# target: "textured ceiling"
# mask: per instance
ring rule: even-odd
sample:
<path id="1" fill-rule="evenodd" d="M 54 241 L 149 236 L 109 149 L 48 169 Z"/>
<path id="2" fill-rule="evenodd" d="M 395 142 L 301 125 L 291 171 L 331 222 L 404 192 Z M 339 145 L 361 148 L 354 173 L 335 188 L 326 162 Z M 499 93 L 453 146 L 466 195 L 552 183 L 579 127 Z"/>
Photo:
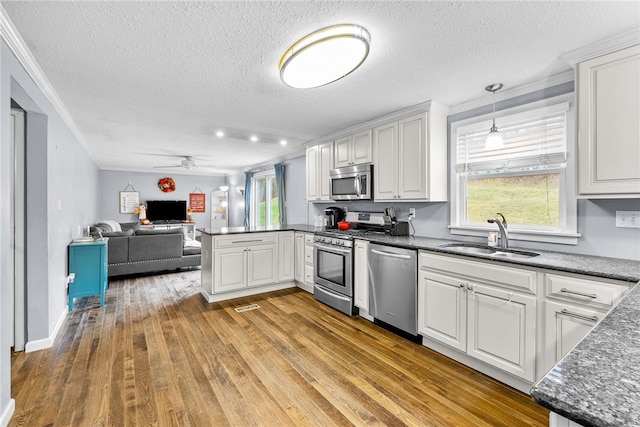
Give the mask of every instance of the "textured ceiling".
<path id="1" fill-rule="evenodd" d="M 149 171 L 159 165 L 179 164 L 182 156 L 191 155 L 201 167 L 193 170 L 171 169 L 174 173 L 227 173 L 302 152 L 304 143 L 403 108 L 431 100 L 451 105 L 485 97 L 488 104 L 492 100 L 483 88 L 491 82 L 501 82 L 508 88 L 539 80 L 571 69 L 560 57 L 569 51 L 640 27 L 640 2 L 389 2 L 350 1 L 246 2 L 114 2 L 84 1 L 0 2 L 79 128 L 90 154 L 102 169 Z M 357 23 L 368 29 L 372 38 L 371 53 L 362 67 L 342 80 L 328 86 L 304 90 L 290 88 L 279 81 L 277 64 L 285 49 L 305 34 L 335 23 Z M 229 136 L 217 139 L 215 131 L 223 128 Z M 256 144 L 247 140 L 253 133 L 262 140 Z M 277 142 L 283 138 L 290 142 L 284 147 Z"/>

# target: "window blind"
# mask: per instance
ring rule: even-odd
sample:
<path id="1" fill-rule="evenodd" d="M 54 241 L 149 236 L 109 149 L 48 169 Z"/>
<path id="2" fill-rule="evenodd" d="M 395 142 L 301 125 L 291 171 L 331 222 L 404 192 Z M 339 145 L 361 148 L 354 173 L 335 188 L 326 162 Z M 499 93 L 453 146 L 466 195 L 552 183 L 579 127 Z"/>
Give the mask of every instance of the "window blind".
<path id="1" fill-rule="evenodd" d="M 563 167 L 566 161 L 566 113 L 570 107 L 566 102 L 518 114 L 501 117 L 495 121 L 502 135 L 504 143 L 502 147 L 495 149 L 485 149 L 485 143 L 489 127 L 486 121 L 458 127 L 456 138 L 456 150 L 457 154 L 456 169 L 458 173 L 473 174 L 521 171 Z"/>

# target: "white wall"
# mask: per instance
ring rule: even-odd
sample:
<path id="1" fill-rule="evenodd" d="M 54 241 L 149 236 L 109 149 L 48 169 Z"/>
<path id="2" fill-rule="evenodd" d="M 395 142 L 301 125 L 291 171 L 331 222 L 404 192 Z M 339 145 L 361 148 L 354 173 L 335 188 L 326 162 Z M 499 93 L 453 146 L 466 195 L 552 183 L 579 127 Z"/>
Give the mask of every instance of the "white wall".
<path id="1" fill-rule="evenodd" d="M 106 171 L 99 171 L 99 184 L 97 193 L 99 196 L 98 213 L 93 222 L 101 220 L 114 220 L 120 222 L 138 222 L 138 215 L 119 213 L 119 192 L 124 190 L 131 182 L 136 191 L 140 192 L 140 201 L 144 203 L 149 200 L 184 200 L 189 201 L 189 193 L 196 192 L 203 192 L 206 196 L 205 213 L 193 213 L 197 228 L 209 228 L 211 216 L 211 192 L 219 189 L 220 185 L 225 185 L 225 176 L 186 175 L 179 174 Z M 164 193 L 157 187 L 158 180 L 164 177 L 172 177 L 176 184 L 176 191 Z"/>
<path id="2" fill-rule="evenodd" d="M 67 245 L 76 234 L 77 228 L 89 224 L 97 213 L 97 199 L 95 190 L 98 185 L 98 169 L 44 94 L 36 85 L 3 40 L 1 44 L 0 66 L 1 70 L 0 85 L 0 194 L 11 194 L 10 183 L 9 133 L 10 101 L 12 97 L 26 112 L 26 175 L 27 289 L 27 350 L 49 346 L 67 311 L 66 287 L 67 263 Z M 11 205 L 6 197 L 0 207 L 0 423 L 8 416 L 12 406 L 10 391 L 11 368 L 10 351 L 12 332 L 11 322 L 13 302 L 11 297 L 13 252 L 10 241 L 12 231 L 9 226 Z"/>

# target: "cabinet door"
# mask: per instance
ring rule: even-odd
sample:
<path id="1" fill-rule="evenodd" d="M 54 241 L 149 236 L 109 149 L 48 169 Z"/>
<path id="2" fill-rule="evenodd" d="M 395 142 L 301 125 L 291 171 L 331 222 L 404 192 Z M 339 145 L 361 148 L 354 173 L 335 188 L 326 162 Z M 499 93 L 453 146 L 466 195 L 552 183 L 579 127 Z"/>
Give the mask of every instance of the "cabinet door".
<path id="1" fill-rule="evenodd" d="M 535 376 L 536 308 L 535 297 L 523 296 L 509 292 L 475 284 L 469 284 L 467 288 L 468 306 L 468 334 L 467 353 L 489 364 L 529 381 L 533 381 Z"/>
<path id="2" fill-rule="evenodd" d="M 581 195 L 640 197 L 640 128 L 637 123 L 640 112 L 640 78 L 640 44 L 578 64 L 578 127 L 579 191 Z"/>
<path id="3" fill-rule="evenodd" d="M 278 255 L 277 259 L 278 263 L 278 281 L 281 282 L 294 280 L 294 232 L 280 232 L 278 235 Z"/>
<path id="4" fill-rule="evenodd" d="M 228 249 L 217 249 L 214 253 L 214 292 L 223 292 L 245 288 L 247 286 L 246 277 L 246 248 L 230 248 Z"/>
<path id="5" fill-rule="evenodd" d="M 333 142 L 323 144 L 319 145 L 319 152 L 320 164 L 318 180 L 319 196 L 322 201 L 330 201 L 330 187 L 329 174 L 330 170 L 334 168 L 333 163 L 334 159 L 333 146 Z"/>
<path id="6" fill-rule="evenodd" d="M 373 156 L 375 168 L 373 176 L 374 178 L 374 197 L 375 201 L 392 200 L 397 197 L 397 140 L 398 132 L 397 122 L 373 129 Z"/>
<path id="7" fill-rule="evenodd" d="M 570 305 L 547 301 L 545 304 L 545 331 L 544 372 L 550 369 L 594 328 L 598 322 L 604 316 L 602 313 L 592 310 L 574 307 Z"/>
<path id="8" fill-rule="evenodd" d="M 354 135 L 352 141 L 351 160 L 352 164 L 361 164 L 370 163 L 373 161 L 372 150 L 372 133 L 371 129 Z"/>
<path id="9" fill-rule="evenodd" d="M 247 256 L 247 286 L 258 286 L 273 283 L 276 281 L 277 275 L 277 262 L 276 245 L 270 245 L 266 246 L 261 246 L 249 247 L 246 252 Z"/>
<path id="10" fill-rule="evenodd" d="M 427 175 L 426 164 L 427 149 L 426 144 L 426 114 L 422 114 L 405 119 L 399 120 L 398 125 L 398 198 L 403 199 L 427 199 L 427 183 L 426 179 Z"/>
<path id="11" fill-rule="evenodd" d="M 354 255 L 354 304 L 358 307 L 368 311 L 369 307 L 369 299 L 368 250 L 369 243 L 367 241 L 357 240 L 355 242 Z"/>
<path id="12" fill-rule="evenodd" d="M 418 286 L 418 328 L 420 334 L 434 339 L 464 352 L 467 346 L 467 300 L 466 281 L 452 276 L 447 276 L 431 272 L 420 271 Z"/>
<path id="13" fill-rule="evenodd" d="M 319 147 L 317 146 L 307 148 L 306 153 L 306 192 L 308 201 L 315 201 L 320 200 L 319 187 L 318 189 L 319 163 Z"/>
<path id="14" fill-rule="evenodd" d="M 347 166 L 353 164 L 352 155 L 352 137 L 348 136 L 334 141 L 335 163 L 335 168 Z"/>
<path id="15" fill-rule="evenodd" d="M 305 250 L 304 233 L 295 232 L 295 246 L 294 271 L 294 275 L 295 281 L 300 282 L 304 282 L 304 268 Z"/>

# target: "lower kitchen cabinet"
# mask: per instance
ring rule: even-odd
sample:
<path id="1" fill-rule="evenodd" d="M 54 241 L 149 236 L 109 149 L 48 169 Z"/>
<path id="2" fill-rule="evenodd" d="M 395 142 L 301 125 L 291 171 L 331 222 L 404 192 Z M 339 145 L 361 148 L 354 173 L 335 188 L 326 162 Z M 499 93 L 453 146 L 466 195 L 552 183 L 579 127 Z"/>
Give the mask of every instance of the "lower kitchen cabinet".
<path id="1" fill-rule="evenodd" d="M 418 323 L 419 333 L 519 378 L 529 381 L 535 380 L 536 356 L 536 321 L 535 272 L 499 266 L 495 264 L 475 262 L 455 257 L 448 257 L 421 253 L 418 289 Z"/>
<path id="2" fill-rule="evenodd" d="M 469 284 L 468 289 L 467 354 L 512 374 L 529 381 L 534 381 L 535 377 L 536 345 L 536 301 L 535 297 L 523 295 L 493 287 Z"/>
<path id="3" fill-rule="evenodd" d="M 614 281 L 608 282 L 572 276 L 566 276 L 554 273 L 545 273 L 544 278 L 545 299 L 544 304 L 544 350 L 542 371 L 546 372 L 550 369 L 590 332 L 626 294 L 630 288 L 631 284 L 624 282 Z"/>
<path id="4" fill-rule="evenodd" d="M 314 276 L 315 270 L 314 249 L 313 245 L 314 233 L 305 233 L 304 260 L 304 284 L 310 292 L 313 292 L 313 288 L 315 279 Z"/>
<path id="5" fill-rule="evenodd" d="M 369 308 L 369 286 L 368 263 L 368 252 L 369 242 L 355 239 L 354 248 L 354 302 L 355 306 L 368 312 Z"/>
<path id="6" fill-rule="evenodd" d="M 294 259 L 294 280 L 299 283 L 304 283 L 305 265 L 305 232 L 295 232 Z"/>
<path id="7" fill-rule="evenodd" d="M 278 282 L 289 281 L 293 281 L 295 276 L 294 255 L 295 248 L 294 237 L 294 231 L 278 232 Z"/>
<path id="8" fill-rule="evenodd" d="M 251 233 L 219 236 L 213 236 L 203 233 L 202 245 L 201 293 L 211 302 L 291 287 L 294 274 L 294 238 L 293 232 Z"/>

